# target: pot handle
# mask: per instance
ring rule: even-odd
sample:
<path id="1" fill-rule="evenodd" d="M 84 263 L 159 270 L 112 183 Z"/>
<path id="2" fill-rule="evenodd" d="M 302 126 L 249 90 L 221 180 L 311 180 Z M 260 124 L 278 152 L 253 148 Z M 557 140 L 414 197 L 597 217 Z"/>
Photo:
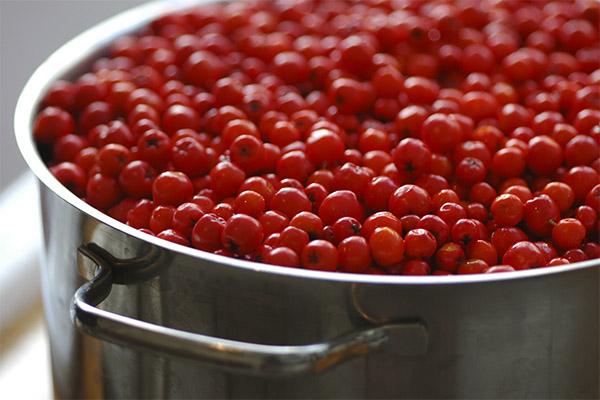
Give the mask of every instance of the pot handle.
<path id="1" fill-rule="evenodd" d="M 378 326 L 352 332 L 328 341 L 304 345 L 271 345 L 242 342 L 179 330 L 146 322 L 107 311 L 97 307 L 110 293 L 114 281 L 110 263 L 96 250 L 97 245 L 82 245 L 78 251 L 93 262 L 97 267 L 95 276 L 76 291 L 72 301 L 71 316 L 77 328 L 87 334 L 112 343 L 158 354 L 170 356 L 174 355 L 203 362 L 232 371 L 258 375 L 286 376 L 321 372 L 345 360 L 378 351 L 400 355 L 419 355 L 426 353 L 427 343 L 427 329 L 421 320 L 410 320 Z"/>

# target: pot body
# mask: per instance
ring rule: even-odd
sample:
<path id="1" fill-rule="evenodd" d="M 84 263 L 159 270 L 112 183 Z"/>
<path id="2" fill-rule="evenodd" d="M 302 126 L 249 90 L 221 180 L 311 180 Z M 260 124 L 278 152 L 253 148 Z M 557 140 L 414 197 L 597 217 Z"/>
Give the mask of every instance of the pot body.
<path id="1" fill-rule="evenodd" d="M 414 282 L 365 282 L 272 273 L 223 264 L 153 245 L 97 220 L 69 204 L 43 185 L 41 189 L 46 243 L 46 264 L 43 270 L 44 303 L 50 337 L 55 389 L 58 398 L 440 398 L 599 398 L 599 267 L 577 268 L 544 275 L 482 281 L 421 284 Z M 117 345 L 80 333 L 71 322 L 70 305 L 74 293 L 84 281 L 78 271 L 86 261 L 77 258 L 77 247 L 94 242 L 118 259 L 133 259 L 158 250 L 161 273 L 137 284 L 115 285 L 101 307 L 118 314 L 172 328 L 246 342 L 282 345 L 303 345 L 330 339 L 366 326 L 417 318 L 426 323 L 428 342 L 424 354 L 400 355 L 382 351 L 362 355 L 321 372 L 283 377 L 227 371 L 213 365 L 176 356 L 159 355 L 124 345 Z"/>

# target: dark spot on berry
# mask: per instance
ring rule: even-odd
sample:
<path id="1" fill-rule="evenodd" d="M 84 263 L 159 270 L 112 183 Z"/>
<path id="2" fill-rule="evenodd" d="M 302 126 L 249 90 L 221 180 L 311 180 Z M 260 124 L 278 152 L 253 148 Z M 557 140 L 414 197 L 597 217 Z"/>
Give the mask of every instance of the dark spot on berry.
<path id="1" fill-rule="evenodd" d="M 228 242 L 228 246 L 231 250 L 233 252 L 237 254 L 239 247 L 236 242 L 230 239 Z"/>
<path id="2" fill-rule="evenodd" d="M 149 147 L 158 147 L 160 140 L 155 138 L 151 138 L 146 140 L 146 146 Z"/>
<path id="3" fill-rule="evenodd" d="M 419 41 L 422 40 L 425 36 L 424 32 L 421 29 L 417 28 L 415 29 L 413 29 L 411 33 L 411 37 L 415 40 Z"/>
<path id="4" fill-rule="evenodd" d="M 467 235 L 461 239 L 461 244 L 465 245 L 463 246 L 468 246 L 472 241 L 472 237 L 468 235 Z"/>
<path id="5" fill-rule="evenodd" d="M 261 107 L 258 101 L 252 101 L 248 104 L 250 109 L 253 112 L 257 112 L 259 111 Z"/>
<path id="6" fill-rule="evenodd" d="M 307 259 L 308 257 L 308 262 L 313 265 L 318 263 L 319 259 L 319 257 L 316 253 L 312 252 L 313 253 L 309 253 Z"/>

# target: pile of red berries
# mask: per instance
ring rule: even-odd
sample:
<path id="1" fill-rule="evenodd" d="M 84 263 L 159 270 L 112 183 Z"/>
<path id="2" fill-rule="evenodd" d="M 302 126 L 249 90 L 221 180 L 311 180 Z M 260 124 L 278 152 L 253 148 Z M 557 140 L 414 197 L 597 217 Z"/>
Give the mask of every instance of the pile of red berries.
<path id="1" fill-rule="evenodd" d="M 117 39 L 104 57 L 95 61 L 90 71 L 72 82 L 58 81 L 51 87 L 35 120 L 34 137 L 54 176 L 89 204 L 128 225 L 169 241 L 228 256 L 291 267 L 359 273 L 420 275 L 508 271 L 566 264 L 599 257 L 598 216 L 600 209 L 600 89 L 599 4 L 596 0 L 554 1 L 486 0 L 429 1 L 407 0 L 322 1 L 278 0 L 210 4 L 156 19 L 138 34 Z"/>

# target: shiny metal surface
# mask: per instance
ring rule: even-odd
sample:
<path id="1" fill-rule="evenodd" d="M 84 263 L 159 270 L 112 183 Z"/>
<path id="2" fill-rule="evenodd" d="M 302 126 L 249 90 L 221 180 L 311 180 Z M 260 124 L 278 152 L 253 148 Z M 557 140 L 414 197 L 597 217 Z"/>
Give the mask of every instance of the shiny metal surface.
<path id="1" fill-rule="evenodd" d="M 299 345 L 269 345 L 235 341 L 168 328 L 126 317 L 100 309 L 95 306 L 109 296 L 113 283 L 119 283 L 119 276 L 114 273 L 122 268 L 121 282 L 129 280 L 128 271 L 138 275 L 136 268 L 140 259 L 133 259 L 118 266 L 97 246 L 90 244 L 79 247 L 79 252 L 92 261 L 99 269 L 96 275 L 88 282 L 78 289 L 74 296 L 72 315 L 75 325 L 83 332 L 114 343 L 168 356 L 174 355 L 208 363 L 213 366 L 236 372 L 266 376 L 282 376 L 321 372 L 347 359 L 383 350 L 404 356 L 425 354 L 427 343 L 426 327 L 419 321 L 410 321 L 367 328 L 332 340 L 319 343 Z M 143 257 L 145 261 L 141 266 L 145 272 L 147 265 L 154 265 L 152 258 Z M 393 346 L 386 346 L 393 336 L 398 342 Z"/>
<path id="2" fill-rule="evenodd" d="M 600 389 L 600 295 L 600 270 L 597 260 L 573 265 L 509 273 L 475 276 L 399 277 L 332 273 L 278 267 L 225 258 L 157 239 L 109 218 L 73 195 L 53 178 L 38 155 L 31 134 L 32 121 L 44 91 L 58 78 L 70 78 L 83 71 L 113 38 L 134 31 L 149 20 L 179 6 L 170 2 L 151 3 L 95 27 L 58 50 L 36 71 L 25 88 L 17 106 L 15 125 L 18 144 L 29 166 L 39 178 L 45 240 L 45 265 L 43 269 L 43 295 L 50 340 L 56 395 L 61 398 L 457 398 L 598 398 Z M 324 369 L 299 375 L 251 374 L 216 366 L 223 360 L 198 360 L 164 351 L 147 351 L 154 339 L 138 347 L 100 339 L 78 331 L 71 319 L 71 304 L 76 291 L 87 282 L 79 274 L 80 269 L 89 278 L 96 276 L 95 263 L 78 256 L 78 247 L 92 243 L 102 248 L 119 271 L 107 297 L 99 305 L 99 310 L 151 324 L 142 326 L 164 332 L 162 327 L 212 338 L 218 341 L 262 344 L 270 348 L 330 343 L 352 332 L 385 331 L 386 343 L 378 352 L 368 352 Z M 382 328 L 407 321 L 421 321 L 427 328 L 427 346 L 424 354 L 403 354 L 403 332 Z M 110 336 L 119 336 L 122 325 L 105 325 Z"/>

